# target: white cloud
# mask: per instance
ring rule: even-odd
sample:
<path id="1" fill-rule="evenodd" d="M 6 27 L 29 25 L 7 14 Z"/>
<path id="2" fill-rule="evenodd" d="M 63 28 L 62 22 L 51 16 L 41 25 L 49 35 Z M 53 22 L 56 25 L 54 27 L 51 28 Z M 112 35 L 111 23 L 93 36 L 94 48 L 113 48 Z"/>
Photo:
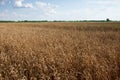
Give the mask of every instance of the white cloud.
<path id="1" fill-rule="evenodd" d="M 47 15 L 55 14 L 56 12 L 56 10 L 54 10 L 58 7 L 57 6 L 49 3 L 41 2 L 40 1 L 35 3 L 37 7 L 41 10 Z"/>
<path id="2" fill-rule="evenodd" d="M 32 3 L 28 3 L 24 4 L 23 1 L 24 0 L 15 0 L 15 7 L 20 8 L 33 8 L 33 7 Z"/>
<path id="3" fill-rule="evenodd" d="M 32 3 L 26 3 L 24 6 L 24 7 L 29 8 L 33 8 L 33 7 Z"/>
<path id="4" fill-rule="evenodd" d="M 15 3 L 16 7 L 23 7 L 22 1 L 24 0 L 16 0 Z"/>

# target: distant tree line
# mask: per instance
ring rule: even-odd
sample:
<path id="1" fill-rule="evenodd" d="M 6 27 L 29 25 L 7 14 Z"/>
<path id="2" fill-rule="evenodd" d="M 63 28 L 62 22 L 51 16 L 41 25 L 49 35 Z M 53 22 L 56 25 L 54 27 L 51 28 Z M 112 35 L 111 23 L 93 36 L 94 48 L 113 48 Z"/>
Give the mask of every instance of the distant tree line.
<path id="1" fill-rule="evenodd" d="M 14 21 L 3 21 L 1 20 L 0 22 L 16 22 Z"/>
<path id="2" fill-rule="evenodd" d="M 39 21 L 35 20 L 30 20 L 32 21 L 28 20 L 16 21 L 3 21 L 1 20 L 0 22 L 120 22 L 120 21 L 112 21 L 108 18 L 105 20 L 55 20 L 51 21 L 47 20 L 37 20 Z"/>

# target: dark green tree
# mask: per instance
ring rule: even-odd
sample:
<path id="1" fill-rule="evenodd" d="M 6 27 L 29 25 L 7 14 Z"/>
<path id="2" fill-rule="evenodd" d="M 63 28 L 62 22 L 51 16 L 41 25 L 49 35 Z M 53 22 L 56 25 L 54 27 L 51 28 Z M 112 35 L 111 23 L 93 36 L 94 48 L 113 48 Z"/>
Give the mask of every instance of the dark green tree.
<path id="1" fill-rule="evenodd" d="M 107 18 L 106 21 L 109 22 L 110 20 L 111 19 Z"/>

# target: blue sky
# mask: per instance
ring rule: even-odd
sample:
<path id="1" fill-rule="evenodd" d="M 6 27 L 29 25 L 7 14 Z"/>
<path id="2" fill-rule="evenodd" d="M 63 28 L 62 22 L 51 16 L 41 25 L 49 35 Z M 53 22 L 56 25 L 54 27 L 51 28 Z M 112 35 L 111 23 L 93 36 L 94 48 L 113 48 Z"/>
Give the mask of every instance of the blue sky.
<path id="1" fill-rule="evenodd" d="M 103 20 L 107 18 L 109 18 L 113 20 L 120 20 L 120 0 L 0 0 L 0 20 Z"/>

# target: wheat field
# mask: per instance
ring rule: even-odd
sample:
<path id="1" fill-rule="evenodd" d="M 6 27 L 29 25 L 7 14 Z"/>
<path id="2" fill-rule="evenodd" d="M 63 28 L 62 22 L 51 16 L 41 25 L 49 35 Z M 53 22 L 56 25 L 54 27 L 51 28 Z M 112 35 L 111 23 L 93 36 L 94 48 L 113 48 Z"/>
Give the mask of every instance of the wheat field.
<path id="1" fill-rule="evenodd" d="M 118 22 L 51 22 L 37 23 L 39 22 L 34 23 L 30 22 L 24 23 L 20 22 L 22 23 L 0 23 L 0 80 L 120 80 L 120 23 Z"/>

